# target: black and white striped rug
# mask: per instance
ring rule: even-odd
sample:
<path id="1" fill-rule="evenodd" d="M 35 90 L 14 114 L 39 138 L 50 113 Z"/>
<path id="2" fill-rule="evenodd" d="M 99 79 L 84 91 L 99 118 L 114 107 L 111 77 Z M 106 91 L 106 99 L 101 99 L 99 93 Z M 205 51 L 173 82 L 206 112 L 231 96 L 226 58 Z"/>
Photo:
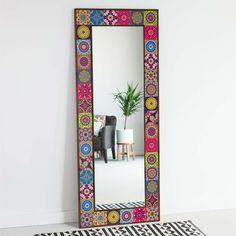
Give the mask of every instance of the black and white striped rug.
<path id="1" fill-rule="evenodd" d="M 121 209 L 126 209 L 138 207 L 143 207 L 145 206 L 145 202 L 141 201 L 137 201 L 137 202 L 119 203 L 107 204 L 100 204 L 96 205 L 96 210 L 104 210 Z"/>
<path id="2" fill-rule="evenodd" d="M 69 231 L 65 232 L 55 233 L 44 233 L 34 235 L 36 236 L 207 236 L 190 221 L 182 221 L 180 222 L 164 223 L 160 223 L 148 224 L 150 223 L 136 225 L 124 226 L 119 226 L 110 228 L 108 227 L 90 229 L 73 231 L 69 232 Z"/>

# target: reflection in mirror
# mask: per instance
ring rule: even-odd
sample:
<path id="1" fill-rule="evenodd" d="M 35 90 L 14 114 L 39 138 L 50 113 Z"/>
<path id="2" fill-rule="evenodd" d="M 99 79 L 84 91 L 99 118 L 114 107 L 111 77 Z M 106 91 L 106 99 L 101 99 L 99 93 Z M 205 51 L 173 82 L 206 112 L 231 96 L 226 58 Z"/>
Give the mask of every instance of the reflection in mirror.
<path id="1" fill-rule="evenodd" d="M 143 96 L 143 27 L 93 27 L 93 83 L 94 105 L 94 136 L 95 180 L 95 202 L 97 210 L 140 207 L 144 206 L 145 197 L 144 148 L 144 119 Z"/>

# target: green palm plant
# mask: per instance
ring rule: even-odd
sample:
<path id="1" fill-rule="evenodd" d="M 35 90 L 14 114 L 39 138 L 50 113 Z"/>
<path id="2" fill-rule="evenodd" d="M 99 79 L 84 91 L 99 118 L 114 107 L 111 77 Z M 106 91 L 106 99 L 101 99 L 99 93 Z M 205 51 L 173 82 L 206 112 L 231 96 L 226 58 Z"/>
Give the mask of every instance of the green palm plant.
<path id="1" fill-rule="evenodd" d="M 115 101 L 117 101 L 120 108 L 125 118 L 124 125 L 124 129 L 128 128 L 127 127 L 127 121 L 128 117 L 140 110 L 142 107 L 141 102 L 142 104 L 143 92 L 140 90 L 138 90 L 138 84 L 135 85 L 135 86 L 131 83 L 130 85 L 128 82 L 127 87 L 127 91 L 125 92 L 120 92 L 118 89 L 118 92 L 113 94 L 114 100 Z"/>

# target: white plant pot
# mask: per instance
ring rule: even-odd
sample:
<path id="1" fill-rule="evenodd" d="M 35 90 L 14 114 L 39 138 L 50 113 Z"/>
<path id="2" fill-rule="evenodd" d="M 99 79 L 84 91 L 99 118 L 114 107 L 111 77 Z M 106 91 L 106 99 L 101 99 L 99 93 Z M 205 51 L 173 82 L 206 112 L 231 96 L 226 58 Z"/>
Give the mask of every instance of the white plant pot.
<path id="1" fill-rule="evenodd" d="M 133 137 L 133 129 L 123 129 L 121 130 L 117 130 L 117 143 L 132 143 L 134 142 Z"/>

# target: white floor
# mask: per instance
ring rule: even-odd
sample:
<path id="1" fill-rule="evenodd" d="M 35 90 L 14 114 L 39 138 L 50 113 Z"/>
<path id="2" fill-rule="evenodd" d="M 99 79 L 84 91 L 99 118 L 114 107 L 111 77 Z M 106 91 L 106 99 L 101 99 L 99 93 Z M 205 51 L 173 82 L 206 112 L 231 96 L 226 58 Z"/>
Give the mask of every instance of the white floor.
<path id="1" fill-rule="evenodd" d="M 208 236 L 236 236 L 236 229 L 235 231 L 236 224 L 236 209 L 230 209 L 228 210 L 220 210 L 200 212 L 190 213 L 177 214 L 173 215 L 163 215 L 161 222 L 173 221 L 182 220 L 191 220 Z M 76 223 L 69 223 L 67 224 L 46 225 L 40 226 L 35 226 L 15 228 L 4 229 L 0 229 L 0 236 L 32 236 L 37 233 L 50 232 L 56 232 L 76 230 L 78 229 Z"/>

